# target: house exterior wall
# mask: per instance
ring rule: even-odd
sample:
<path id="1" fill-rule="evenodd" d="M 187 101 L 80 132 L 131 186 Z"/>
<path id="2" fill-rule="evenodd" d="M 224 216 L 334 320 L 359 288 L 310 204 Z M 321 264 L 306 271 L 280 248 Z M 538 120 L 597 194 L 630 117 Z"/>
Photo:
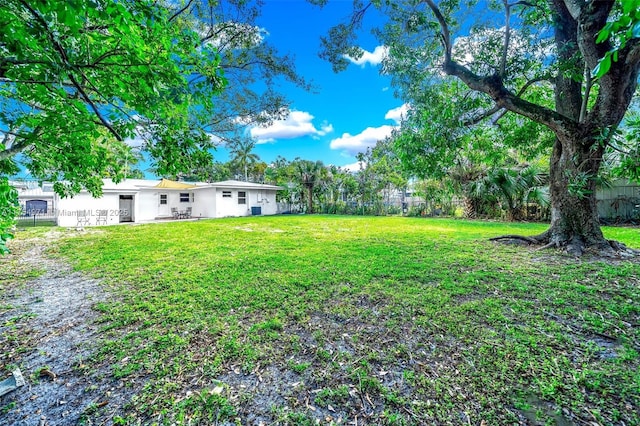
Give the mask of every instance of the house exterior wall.
<path id="1" fill-rule="evenodd" d="M 223 217 L 238 216 L 246 216 L 250 214 L 250 209 L 249 204 L 239 204 L 238 197 L 238 192 L 241 191 L 248 192 L 248 190 L 239 190 L 235 188 L 216 188 L 215 204 L 216 208 L 216 212 L 215 217 L 219 218 Z M 232 195 L 229 197 L 224 196 L 228 193 Z"/>
<path id="2" fill-rule="evenodd" d="M 272 215 L 277 214 L 278 210 L 276 199 L 276 190 L 251 190 L 248 201 L 251 207 L 261 207 L 261 215 Z"/>
<path id="3" fill-rule="evenodd" d="M 84 226 L 109 225 L 119 223 L 120 219 L 120 215 L 119 194 L 113 193 L 104 193 L 102 197 L 98 198 L 93 198 L 89 193 L 83 192 L 71 198 L 61 198 L 57 197 L 56 203 L 57 207 L 56 214 L 58 226 L 69 227 Z M 99 223 L 99 211 L 106 211 L 106 223 Z M 136 213 L 134 209 L 133 215 L 133 219 L 135 222 Z M 134 208 L 136 204 L 134 195 Z"/>
<path id="4" fill-rule="evenodd" d="M 158 217 L 159 207 L 159 198 L 158 191 L 144 189 L 139 192 L 137 197 L 138 201 L 136 206 L 138 211 L 136 218 L 140 221 L 146 221 L 153 220 Z"/>
<path id="5" fill-rule="evenodd" d="M 120 223 L 122 214 L 126 216 L 131 215 L 131 222 L 150 221 L 161 218 L 173 218 L 172 207 L 181 213 L 191 206 L 191 216 L 195 218 L 210 218 L 240 216 L 248 216 L 256 212 L 254 208 L 259 207 L 261 215 L 277 215 L 276 190 L 272 189 L 235 187 L 230 185 L 226 187 L 205 186 L 189 189 L 157 188 L 150 186 L 144 186 L 142 182 L 130 184 L 121 190 L 115 187 L 106 189 L 101 198 L 93 198 L 88 192 L 82 192 L 71 198 L 55 197 L 57 225 L 65 227 L 92 226 L 110 225 Z M 131 212 L 121 212 L 121 206 L 125 203 L 132 203 Z M 246 194 L 244 204 L 239 204 L 238 194 L 242 192 Z M 131 201 L 120 201 L 120 195 L 133 197 Z M 166 195 L 166 204 L 161 204 L 161 195 Z M 180 195 L 185 193 L 190 194 L 187 201 Z M 228 192 L 230 197 L 222 196 Z"/>
<path id="6" fill-rule="evenodd" d="M 194 191 L 194 198 L 192 217 L 212 218 L 216 218 L 216 206 L 217 202 L 216 195 L 216 188 L 204 188 Z"/>
<path id="7" fill-rule="evenodd" d="M 261 215 L 272 215 L 277 213 L 276 190 L 254 189 L 228 188 L 217 188 L 215 200 L 216 202 L 216 212 L 215 217 L 248 216 L 252 214 L 252 208 L 256 207 L 260 207 Z M 238 192 L 246 192 L 245 204 L 239 204 Z M 231 197 L 224 197 L 224 193 L 231 192 Z"/>

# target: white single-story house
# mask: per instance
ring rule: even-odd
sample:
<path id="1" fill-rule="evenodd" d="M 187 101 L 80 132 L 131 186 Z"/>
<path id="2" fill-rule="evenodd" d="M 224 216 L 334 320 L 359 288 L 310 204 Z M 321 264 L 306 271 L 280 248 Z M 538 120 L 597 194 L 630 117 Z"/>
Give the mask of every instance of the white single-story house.
<path id="1" fill-rule="evenodd" d="M 276 192 L 280 187 L 271 185 L 229 180 L 215 183 L 191 183 L 170 181 L 165 179 L 157 180 L 127 179 L 117 184 L 108 179 L 104 181 L 102 197 L 94 198 L 90 193 L 83 191 L 71 198 L 55 197 L 57 225 L 66 227 L 108 225 L 126 222 L 143 222 L 161 219 L 182 218 L 216 218 L 234 216 L 263 215 L 272 215 L 277 213 Z"/>

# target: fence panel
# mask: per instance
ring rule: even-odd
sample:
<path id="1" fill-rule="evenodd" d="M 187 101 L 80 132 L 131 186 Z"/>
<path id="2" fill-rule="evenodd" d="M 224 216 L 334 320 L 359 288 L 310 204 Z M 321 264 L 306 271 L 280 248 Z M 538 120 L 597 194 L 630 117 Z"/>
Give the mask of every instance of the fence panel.
<path id="1" fill-rule="evenodd" d="M 19 227 L 52 226 L 56 226 L 57 222 L 54 212 L 43 212 L 37 211 L 33 209 L 29 211 L 24 211 L 16 217 L 16 225 Z"/>

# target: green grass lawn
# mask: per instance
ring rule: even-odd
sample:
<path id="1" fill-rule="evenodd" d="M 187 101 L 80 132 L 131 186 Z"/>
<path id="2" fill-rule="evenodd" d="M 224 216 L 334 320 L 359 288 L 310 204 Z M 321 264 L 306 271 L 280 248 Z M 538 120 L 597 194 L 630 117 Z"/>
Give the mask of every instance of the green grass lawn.
<path id="1" fill-rule="evenodd" d="M 100 305 L 105 339 L 86 367 L 87 372 L 103 368 L 124 384 L 145 383 L 115 422 L 134 424 L 140 422 L 208 424 L 218 423 L 299 425 L 356 423 L 375 425 L 463 424 L 640 424 L 640 315 L 639 262 L 575 259 L 558 253 L 489 242 L 487 238 L 507 233 L 534 234 L 546 229 L 542 225 L 392 217 L 280 216 L 110 227 L 60 241 L 54 250 L 77 269 L 104 278 L 108 289 L 120 297 L 117 303 Z M 606 235 L 640 249 L 639 229 L 606 228 Z"/>

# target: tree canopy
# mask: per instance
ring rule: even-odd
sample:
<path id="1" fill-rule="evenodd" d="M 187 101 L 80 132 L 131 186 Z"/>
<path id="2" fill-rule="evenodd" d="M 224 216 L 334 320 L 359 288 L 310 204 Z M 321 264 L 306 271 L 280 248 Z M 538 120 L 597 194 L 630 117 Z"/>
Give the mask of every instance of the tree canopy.
<path id="1" fill-rule="evenodd" d="M 215 2 L 187 0 L 181 2 L 90 0 L 43 2 L 28 0 L 7 0 L 0 5 L 0 177 L 18 172 L 17 161 L 36 179 L 55 182 L 55 191 L 64 196 L 71 196 L 84 188 L 96 196 L 101 193 L 102 177 L 122 180 L 130 169 L 126 160 L 137 157 L 135 151 L 143 150 L 159 176 L 177 176 L 195 170 L 207 170 L 213 162 L 212 149 L 222 142 L 232 140 L 247 124 L 264 124 L 287 113 L 288 101 L 275 90 L 275 83 L 282 78 L 307 89 L 307 83 L 296 74 L 291 58 L 281 55 L 267 43 L 255 21 L 260 12 L 259 3 L 241 1 Z M 7 192 L 1 195 L 3 200 L 15 199 Z"/>
<path id="2" fill-rule="evenodd" d="M 547 1 L 492 1 L 484 3 L 450 0 L 426 0 L 418 2 L 406 0 L 397 2 L 375 1 L 354 1 L 354 13 L 349 21 L 335 26 L 323 40 L 323 56 L 332 61 L 337 71 L 345 66 L 345 55 L 358 54 L 357 34 L 369 10 L 375 8 L 387 18 L 385 25 L 373 31 L 389 50 L 382 71 L 391 75 L 399 93 L 412 107 L 411 117 L 398 137 L 404 163 L 416 163 L 420 169 L 452 163 L 461 146 L 468 146 L 469 126 L 499 123 L 513 114 L 526 131 L 507 142 L 515 147 L 524 150 L 546 146 L 549 151 L 550 169 L 551 225 L 548 231 L 532 239 L 551 246 L 563 247 L 579 255 L 586 248 L 608 253 L 619 251 L 621 247 L 604 239 L 599 226 L 595 196 L 595 186 L 605 154 L 615 143 L 614 136 L 635 95 L 640 67 L 640 40 L 637 33 L 637 11 L 624 2 L 559 0 Z M 497 149 L 502 149 L 508 139 L 496 139 Z"/>
<path id="3" fill-rule="evenodd" d="M 124 140 L 143 136 L 152 158 L 165 160 L 160 169 L 170 169 L 184 153 L 197 160 L 212 144 L 202 129 L 202 123 L 209 119 L 215 98 L 225 85 L 218 52 L 214 46 L 203 42 L 197 29 L 183 15 L 187 12 L 151 1 L 115 2 L 106 0 L 61 2 L 35 2 L 24 0 L 9 0 L 1 5 L 0 24 L 2 28 L 0 71 L 0 93 L 3 146 L 0 155 L 6 172 L 17 153 L 22 153 L 22 161 L 34 177 L 57 181 L 57 189 L 64 194 L 71 194 L 83 187 L 97 194 L 100 190 L 101 177 L 108 173 L 116 179 L 123 175 L 116 160 L 131 148 Z"/>

